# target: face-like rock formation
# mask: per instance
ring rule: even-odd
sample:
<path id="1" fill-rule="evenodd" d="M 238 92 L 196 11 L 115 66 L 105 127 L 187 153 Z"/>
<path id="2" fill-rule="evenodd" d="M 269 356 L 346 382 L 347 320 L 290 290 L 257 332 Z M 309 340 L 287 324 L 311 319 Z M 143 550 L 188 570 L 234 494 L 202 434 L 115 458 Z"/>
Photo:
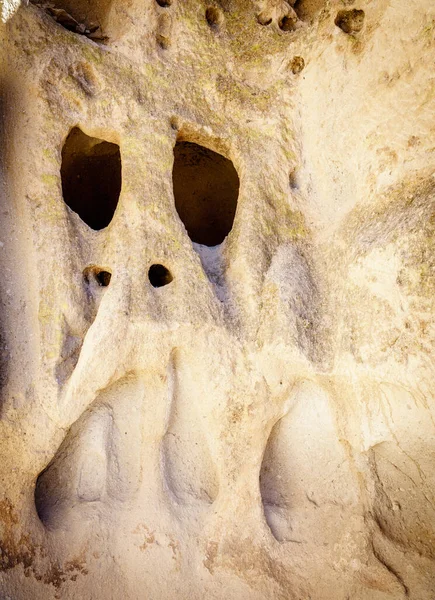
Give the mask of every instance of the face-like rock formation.
<path id="1" fill-rule="evenodd" d="M 0 268 L 0 599 L 5 600 L 402 600 L 435 599 L 435 404 L 434 400 L 435 184 L 435 5 L 432 0 L 209 0 L 35 0 L 24 2 L 2 0 L 0 34 Z"/>

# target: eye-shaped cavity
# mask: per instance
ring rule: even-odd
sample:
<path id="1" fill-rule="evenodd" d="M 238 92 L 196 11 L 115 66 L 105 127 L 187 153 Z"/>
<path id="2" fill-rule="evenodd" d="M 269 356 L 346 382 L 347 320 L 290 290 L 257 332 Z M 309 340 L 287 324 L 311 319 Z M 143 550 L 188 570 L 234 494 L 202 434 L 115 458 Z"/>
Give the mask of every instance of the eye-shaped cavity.
<path id="1" fill-rule="evenodd" d="M 121 189 L 121 159 L 119 145 L 88 136 L 77 127 L 72 129 L 65 142 L 62 152 L 62 160 L 61 173 L 63 197 L 66 204 L 93 230 L 101 230 L 109 225 L 116 209 Z"/>
<path id="2" fill-rule="evenodd" d="M 173 281 L 173 277 L 169 270 L 164 266 L 160 264 L 153 264 L 150 268 L 148 272 L 148 276 L 151 284 L 154 288 L 161 287 L 167 285 Z"/>
<path id="3" fill-rule="evenodd" d="M 209 149 L 194 143 L 183 141 L 176 144 L 174 150 L 173 184 L 176 209 L 185 226 L 190 238 L 193 242 L 209 246 L 215 246 L 221 244 L 232 228 L 236 211 L 239 189 L 239 178 L 232 162 L 223 156 Z"/>

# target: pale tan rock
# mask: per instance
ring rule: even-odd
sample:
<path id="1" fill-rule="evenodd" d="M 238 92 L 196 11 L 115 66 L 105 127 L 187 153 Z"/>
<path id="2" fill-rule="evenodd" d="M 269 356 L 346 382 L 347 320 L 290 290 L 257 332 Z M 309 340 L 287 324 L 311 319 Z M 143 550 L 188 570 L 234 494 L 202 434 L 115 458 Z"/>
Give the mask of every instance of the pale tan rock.
<path id="1" fill-rule="evenodd" d="M 118 0 L 95 2 L 60 0 L 18 5 L 1 2 L 0 307 L 0 600 L 203 600 L 433 600 L 435 596 L 434 231 L 435 6 L 432 1 L 240 0 Z"/>
<path id="2" fill-rule="evenodd" d="M 1 0 L 0 5 L 0 21 L 4 23 L 11 17 L 18 8 L 20 4 L 21 0 Z"/>

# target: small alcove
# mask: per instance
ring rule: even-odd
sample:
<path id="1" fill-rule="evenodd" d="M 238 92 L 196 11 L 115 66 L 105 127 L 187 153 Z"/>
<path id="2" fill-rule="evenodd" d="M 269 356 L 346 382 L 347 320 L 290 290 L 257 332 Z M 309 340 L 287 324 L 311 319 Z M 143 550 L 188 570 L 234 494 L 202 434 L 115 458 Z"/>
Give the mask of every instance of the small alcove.
<path id="1" fill-rule="evenodd" d="M 215 246 L 221 244 L 232 228 L 236 211 L 239 189 L 239 178 L 236 170 L 232 162 L 223 156 L 203 146 L 187 141 L 178 141 L 174 149 L 173 184 L 176 209 L 185 226 L 191 240 L 196 243 L 208 246 Z"/>
<path id="2" fill-rule="evenodd" d="M 63 197 L 66 204 L 93 230 L 101 230 L 109 225 L 116 209 L 121 189 L 121 159 L 119 145 L 88 136 L 77 127 L 72 129 L 65 142 L 62 152 L 61 174 Z"/>

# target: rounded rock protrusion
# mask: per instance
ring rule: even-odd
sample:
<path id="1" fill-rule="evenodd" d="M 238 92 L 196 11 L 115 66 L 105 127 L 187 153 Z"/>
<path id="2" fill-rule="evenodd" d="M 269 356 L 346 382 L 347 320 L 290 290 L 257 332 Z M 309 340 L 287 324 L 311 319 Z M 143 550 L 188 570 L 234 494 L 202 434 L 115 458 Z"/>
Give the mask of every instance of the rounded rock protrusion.
<path id="1" fill-rule="evenodd" d="M 264 11 L 257 15 L 257 21 L 260 25 L 265 26 L 267 26 L 271 24 L 273 19 L 269 12 L 270 11 Z"/>
<path id="2" fill-rule="evenodd" d="M 170 120 L 170 126 L 173 131 L 178 131 L 180 128 L 180 124 L 178 119 L 176 116 L 172 116 Z"/>

